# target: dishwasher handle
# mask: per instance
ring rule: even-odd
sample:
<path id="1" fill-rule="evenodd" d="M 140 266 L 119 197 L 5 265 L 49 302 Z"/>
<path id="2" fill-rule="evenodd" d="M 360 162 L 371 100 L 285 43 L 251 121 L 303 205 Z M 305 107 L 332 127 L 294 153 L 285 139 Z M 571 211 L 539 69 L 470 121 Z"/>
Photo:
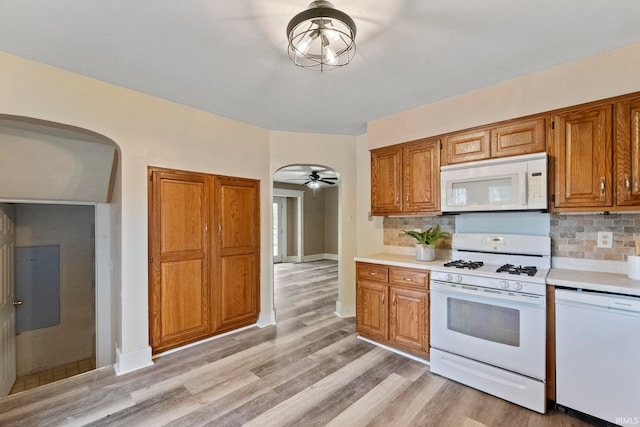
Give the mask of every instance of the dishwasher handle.
<path id="1" fill-rule="evenodd" d="M 618 310 L 640 315 L 640 297 L 635 297 L 623 295 L 610 294 L 572 290 L 565 290 L 556 290 L 555 295 L 556 303 L 570 303 L 587 305 L 599 307 L 607 309 Z"/>

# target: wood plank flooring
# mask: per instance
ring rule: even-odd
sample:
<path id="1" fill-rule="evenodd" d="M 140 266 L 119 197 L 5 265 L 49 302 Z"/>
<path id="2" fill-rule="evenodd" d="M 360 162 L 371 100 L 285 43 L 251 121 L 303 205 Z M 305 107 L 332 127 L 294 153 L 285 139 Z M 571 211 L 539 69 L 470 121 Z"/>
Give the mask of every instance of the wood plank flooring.
<path id="1" fill-rule="evenodd" d="M 574 426 L 589 425 L 556 411 L 541 415 L 430 373 L 427 366 L 356 339 L 354 318 L 342 319 L 334 314 L 337 295 L 337 263 L 329 260 L 302 264 L 279 264 L 275 266 L 277 326 L 250 329 L 158 358 L 153 366 L 118 377 L 110 366 L 0 399 L 0 426 L 80 425 L 103 426 L 193 426 L 200 425 L 223 426 Z"/>

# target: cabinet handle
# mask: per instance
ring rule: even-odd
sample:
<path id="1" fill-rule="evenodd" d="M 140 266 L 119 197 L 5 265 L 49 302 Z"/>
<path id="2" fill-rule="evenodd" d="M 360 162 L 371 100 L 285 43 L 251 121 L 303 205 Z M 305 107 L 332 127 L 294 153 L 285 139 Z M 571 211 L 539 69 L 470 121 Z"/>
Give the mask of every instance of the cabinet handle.
<path id="1" fill-rule="evenodd" d="M 414 279 L 409 278 L 405 277 L 403 277 L 404 282 L 405 281 L 414 282 Z"/>
<path id="2" fill-rule="evenodd" d="M 374 272 L 369 272 L 368 274 L 372 276 L 376 276 L 376 273 Z"/>
<path id="3" fill-rule="evenodd" d="M 630 180 L 628 176 L 626 176 L 625 179 L 625 185 L 627 192 L 629 192 L 631 191 L 631 187 Z"/>
<path id="4" fill-rule="evenodd" d="M 396 295 L 394 295 L 392 300 L 392 304 L 395 305 L 396 297 Z"/>
<path id="5" fill-rule="evenodd" d="M 603 179 L 602 177 L 601 180 L 600 187 L 601 193 L 605 193 L 606 186 L 605 181 L 604 177 Z"/>
<path id="6" fill-rule="evenodd" d="M 396 203 L 399 203 L 399 195 L 397 195 L 396 198 Z"/>
<path id="7" fill-rule="evenodd" d="M 385 294 L 382 294 L 381 299 L 382 304 L 384 304 Z"/>
<path id="8" fill-rule="evenodd" d="M 409 202 L 409 195 L 407 194 L 406 198 L 406 202 Z"/>

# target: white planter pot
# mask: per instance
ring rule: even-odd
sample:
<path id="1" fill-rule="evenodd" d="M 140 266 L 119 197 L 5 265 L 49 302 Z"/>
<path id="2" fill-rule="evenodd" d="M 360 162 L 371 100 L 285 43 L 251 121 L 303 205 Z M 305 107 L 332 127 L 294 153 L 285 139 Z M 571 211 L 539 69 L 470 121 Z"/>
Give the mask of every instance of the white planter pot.
<path id="1" fill-rule="evenodd" d="M 423 261 L 431 261 L 435 259 L 435 246 L 431 245 L 426 245 L 416 244 L 416 260 Z"/>

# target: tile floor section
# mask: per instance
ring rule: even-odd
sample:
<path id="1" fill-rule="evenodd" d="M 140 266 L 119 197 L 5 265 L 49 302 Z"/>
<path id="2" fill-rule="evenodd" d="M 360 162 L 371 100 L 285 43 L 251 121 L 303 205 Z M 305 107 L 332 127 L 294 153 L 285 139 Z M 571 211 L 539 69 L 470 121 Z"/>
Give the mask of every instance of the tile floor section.
<path id="1" fill-rule="evenodd" d="M 67 378 L 95 369 L 95 359 L 86 359 L 83 360 L 52 368 L 47 370 L 26 375 L 17 378 L 10 392 L 12 394 L 27 390 Z"/>

